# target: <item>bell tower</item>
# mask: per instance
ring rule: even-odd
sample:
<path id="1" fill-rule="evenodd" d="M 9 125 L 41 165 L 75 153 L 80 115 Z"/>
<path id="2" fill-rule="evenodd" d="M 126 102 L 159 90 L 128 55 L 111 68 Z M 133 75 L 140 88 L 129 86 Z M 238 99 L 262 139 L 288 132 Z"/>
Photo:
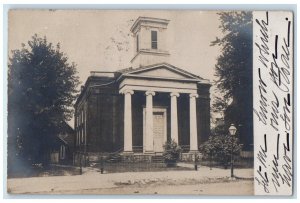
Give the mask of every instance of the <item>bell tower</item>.
<path id="1" fill-rule="evenodd" d="M 146 17 L 139 17 L 132 26 L 130 30 L 133 34 L 135 47 L 134 50 L 134 56 L 131 61 L 132 67 L 135 68 L 146 66 L 159 63 L 164 63 L 162 62 L 168 63 L 169 59 L 169 55 L 168 49 L 166 32 L 169 20 L 156 18 Z"/>

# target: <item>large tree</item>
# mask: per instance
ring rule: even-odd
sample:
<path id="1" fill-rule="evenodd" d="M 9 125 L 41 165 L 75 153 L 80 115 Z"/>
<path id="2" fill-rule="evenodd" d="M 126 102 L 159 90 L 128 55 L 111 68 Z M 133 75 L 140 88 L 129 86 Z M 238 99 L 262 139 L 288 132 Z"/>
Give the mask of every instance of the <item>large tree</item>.
<path id="1" fill-rule="evenodd" d="M 73 111 L 72 106 L 74 100 L 77 92 L 76 88 L 79 83 L 75 63 L 68 63 L 68 58 L 60 49 L 60 44 L 54 46 L 47 41 L 46 37 L 42 38 L 34 35 L 27 45 L 23 44 L 21 49 L 12 51 L 12 54 L 9 60 L 8 79 L 8 147 L 9 161 L 23 160 L 22 164 L 42 163 L 46 164 L 49 159 L 49 151 L 54 143 L 54 136 L 56 136 L 61 132 L 64 122 L 71 119 Z"/>
<path id="2" fill-rule="evenodd" d="M 218 38 L 212 42 L 212 45 L 217 45 L 221 47 L 221 54 L 218 59 L 215 69 L 217 78 L 216 85 L 220 95 L 223 97 L 223 102 L 219 100 L 215 103 L 215 107 L 219 106 L 224 108 L 225 125 L 229 127 L 230 123 L 234 123 L 238 129 L 238 134 L 246 150 L 251 148 L 253 144 L 253 132 L 252 125 L 253 127 L 252 114 L 252 80 L 252 12 L 222 12 L 217 15 L 219 15 L 221 24 L 220 28 L 223 34 L 223 38 Z"/>

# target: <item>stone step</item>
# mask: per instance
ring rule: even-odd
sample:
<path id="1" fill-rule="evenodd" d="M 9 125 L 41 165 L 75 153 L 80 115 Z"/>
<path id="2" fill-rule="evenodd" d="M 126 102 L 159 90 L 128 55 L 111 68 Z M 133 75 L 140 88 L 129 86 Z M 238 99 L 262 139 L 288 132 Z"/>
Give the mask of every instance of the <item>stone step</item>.
<path id="1" fill-rule="evenodd" d="M 164 157 L 162 156 L 153 156 L 152 158 L 152 162 L 159 163 L 163 163 L 164 161 Z"/>
<path id="2" fill-rule="evenodd" d="M 109 156 L 106 160 L 106 162 L 115 163 L 116 162 L 120 162 L 121 161 L 121 157 L 120 154 L 113 154 Z"/>

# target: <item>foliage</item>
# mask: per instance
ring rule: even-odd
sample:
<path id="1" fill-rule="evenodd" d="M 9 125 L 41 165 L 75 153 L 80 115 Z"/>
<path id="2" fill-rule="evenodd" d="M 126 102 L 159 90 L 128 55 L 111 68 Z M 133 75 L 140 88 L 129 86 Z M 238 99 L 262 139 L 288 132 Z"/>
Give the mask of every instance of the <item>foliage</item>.
<path id="1" fill-rule="evenodd" d="M 219 94 L 223 96 L 215 100 L 212 108 L 216 111 L 224 111 L 224 117 L 226 125 L 228 126 L 233 123 L 240 127 L 240 132 L 245 136 L 241 138 L 244 143 L 250 144 L 253 142 L 252 135 L 252 65 L 252 12 L 223 12 L 219 14 L 221 23 L 220 28 L 223 34 L 223 38 L 215 38 L 217 39 L 210 44 L 213 46 L 220 46 L 222 51 L 222 52 L 218 59 L 215 69 L 217 78 L 216 84 Z"/>
<path id="2" fill-rule="evenodd" d="M 210 159 L 218 162 L 225 166 L 227 165 L 231 158 L 231 151 L 232 149 L 234 155 L 238 155 L 243 145 L 239 144 L 238 138 L 230 136 L 231 135 L 220 135 L 218 136 L 210 136 L 208 140 L 200 146 L 200 151 L 203 155 L 203 158 L 208 159 Z"/>
<path id="3" fill-rule="evenodd" d="M 171 162 L 176 162 L 179 158 L 180 154 L 182 150 L 180 146 L 178 146 L 178 144 L 173 140 L 169 141 L 168 141 L 164 144 L 163 148 L 164 147 L 163 157 L 164 157 L 166 163 Z"/>
<path id="4" fill-rule="evenodd" d="M 58 43 L 55 48 L 52 43 L 48 43 L 46 37 L 42 38 L 34 35 L 27 45 L 23 44 L 21 50 L 12 50 L 12 56 L 9 60 L 8 68 L 8 130 L 11 152 L 12 159 L 15 156 L 30 164 L 34 163 L 47 162 L 48 153 L 54 142 L 53 136 L 58 135 L 63 128 L 63 124 L 66 120 L 70 120 L 73 112 L 72 105 L 77 93 L 76 87 L 79 83 L 75 63 L 68 64 L 68 57 L 60 50 L 60 46 Z"/>
<path id="5" fill-rule="evenodd" d="M 214 99 L 214 103 L 212 105 L 212 111 L 215 113 L 221 113 L 221 117 L 223 118 L 224 117 L 223 112 L 228 108 L 228 104 L 229 102 L 227 98 L 227 100 L 218 96 L 217 95 Z"/>
<path id="6" fill-rule="evenodd" d="M 227 130 L 225 125 L 216 125 L 215 127 L 211 129 L 211 135 L 216 136 L 221 134 L 225 134 L 228 129 Z"/>

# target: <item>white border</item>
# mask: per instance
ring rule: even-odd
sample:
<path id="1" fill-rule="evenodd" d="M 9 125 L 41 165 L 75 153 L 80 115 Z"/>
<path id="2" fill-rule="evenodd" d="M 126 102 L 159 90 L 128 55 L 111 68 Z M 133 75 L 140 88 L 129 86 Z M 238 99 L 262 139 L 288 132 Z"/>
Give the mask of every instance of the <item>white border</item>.
<path id="1" fill-rule="evenodd" d="M 34 7 L 38 8 L 45 7 L 66 8 L 70 7 L 77 8 L 95 8 L 94 6 L 88 5 L 78 5 L 81 4 L 89 4 L 104 3 L 103 8 L 113 8 L 113 4 L 124 4 L 122 5 L 115 5 L 115 8 L 124 8 L 126 9 L 134 7 L 136 8 L 141 7 L 141 4 L 151 4 L 149 3 L 160 4 L 162 8 L 191 9 L 205 9 L 216 10 L 220 8 L 227 10 L 231 9 L 256 10 L 274 9 L 279 10 L 286 9 L 284 10 L 292 9 L 296 11 L 296 7 L 292 5 L 278 5 L 279 4 L 298 4 L 297 0 L 284 0 L 277 1 L 277 5 L 273 3 L 267 5 L 268 1 L 256 0 L 244 0 L 242 6 L 240 0 L 227 0 L 225 5 L 223 0 L 202 0 L 201 2 L 190 0 L 172 0 L 172 6 L 161 5 L 166 4 L 171 2 L 167 0 L 146 0 L 142 1 L 134 0 L 124 2 L 121 0 L 105 0 L 101 1 L 93 0 L 83 0 L 71 1 L 72 5 L 68 5 L 70 1 L 64 0 L 44 0 L 43 2 L 38 0 L 29 0 L 25 2 L 21 0 L 3 0 L 1 4 L 1 21 L 0 19 L 2 29 L 1 34 L 3 49 L 0 49 L 0 55 L 3 67 L 6 67 L 7 61 L 7 20 L 6 15 L 7 11 L 7 7 L 3 8 L 4 4 L 24 4 L 22 5 L 11 5 L 9 6 L 17 8 L 25 7 L 30 8 Z M 121 201 L 127 202 L 140 201 L 140 199 L 131 199 L 134 198 L 143 198 L 143 201 L 148 202 L 153 200 L 145 198 L 174 198 L 174 196 L 146 196 L 142 197 L 116 196 L 111 197 L 105 196 L 78 196 L 74 196 L 70 197 L 78 199 L 65 199 L 66 196 L 25 196 L 12 197 L 15 198 L 26 198 L 24 199 L 7 199 L 0 201 L 11 202 L 41 202 L 41 198 L 45 202 L 52 202 L 52 199 L 44 199 L 47 198 L 63 198 L 63 200 L 54 200 L 60 202 L 83 202 L 78 198 L 89 198 L 89 201 L 94 202 L 99 202 L 98 198 L 118 198 L 114 200 L 110 199 L 104 201 L 111 202 L 119 202 L 121 198 L 130 198 Z M 6 85 L 6 77 L 7 71 L 3 68 L 0 72 L 0 78 L 4 81 L 1 81 L 0 90 L 4 98 L 0 100 L 0 109 L 6 109 L 7 101 L 6 94 L 7 90 Z M 205 200 L 209 202 L 215 201 L 215 199 L 219 199 L 223 202 L 240 202 L 239 197 L 230 197 L 214 196 L 216 197 L 209 197 L 214 199 Z M 297 61 L 296 59 L 298 55 L 296 48 L 298 44 L 296 37 L 297 25 L 299 21 L 297 15 L 295 15 L 295 76 L 296 79 L 299 73 L 297 71 Z M 6 123 L 6 115 L 4 110 L 0 117 L 0 128 L 5 136 L 7 128 Z M 183 198 L 188 199 L 188 201 L 198 202 L 200 201 L 194 198 L 208 198 L 201 196 L 179 196 L 178 198 Z M 4 146 L 0 148 L 0 153 L 1 157 L 7 156 L 6 155 L 5 139 L 0 139 L 0 143 Z M 0 174 L 0 178 L 4 184 L 4 182 L 3 178 L 6 174 L 1 167 Z M 148 5 L 147 8 L 159 8 L 159 5 Z M 270 200 L 273 202 L 281 202 L 280 197 L 276 197 L 277 199 Z M 182 199 L 172 199 L 171 202 L 182 202 Z M 254 200 L 243 197 L 243 201 L 250 202 Z M 0 187 L 2 197 L 3 199 L 3 184 Z M 194 4 L 196 3 L 202 3 L 202 5 L 186 5 L 189 4 Z M 297 81 L 295 79 L 295 87 L 298 89 Z M 294 109 L 296 110 L 295 114 L 298 114 L 298 106 Z M 295 146 L 299 145 L 299 138 L 295 144 Z M 295 186 L 295 193 L 298 193 L 298 188 Z M 296 99 L 294 103 L 296 104 L 298 99 L 298 94 Z M 130 4 L 140 4 L 140 6 L 136 5 L 127 5 Z M 265 202 L 266 200 L 262 198 L 261 202 Z M 33 6 L 28 4 L 39 4 Z M 186 4 L 184 5 L 173 5 L 175 4 Z M 258 202 L 258 198 L 254 197 L 249 198 L 255 198 Z M 78 6 L 73 6 L 75 2 Z M 241 4 L 239 5 L 229 5 L 231 4 Z M 13 198 L 7 196 L 4 198 Z M 7 160 L 4 158 L 3 163 Z M 162 200 L 154 200 L 157 201 L 164 201 Z M 297 126 L 295 119 L 295 126 Z M 55 5 L 49 5 L 51 4 L 57 4 Z M 298 196 L 294 196 L 295 199 Z M 33 200 L 29 198 L 35 198 Z"/>

